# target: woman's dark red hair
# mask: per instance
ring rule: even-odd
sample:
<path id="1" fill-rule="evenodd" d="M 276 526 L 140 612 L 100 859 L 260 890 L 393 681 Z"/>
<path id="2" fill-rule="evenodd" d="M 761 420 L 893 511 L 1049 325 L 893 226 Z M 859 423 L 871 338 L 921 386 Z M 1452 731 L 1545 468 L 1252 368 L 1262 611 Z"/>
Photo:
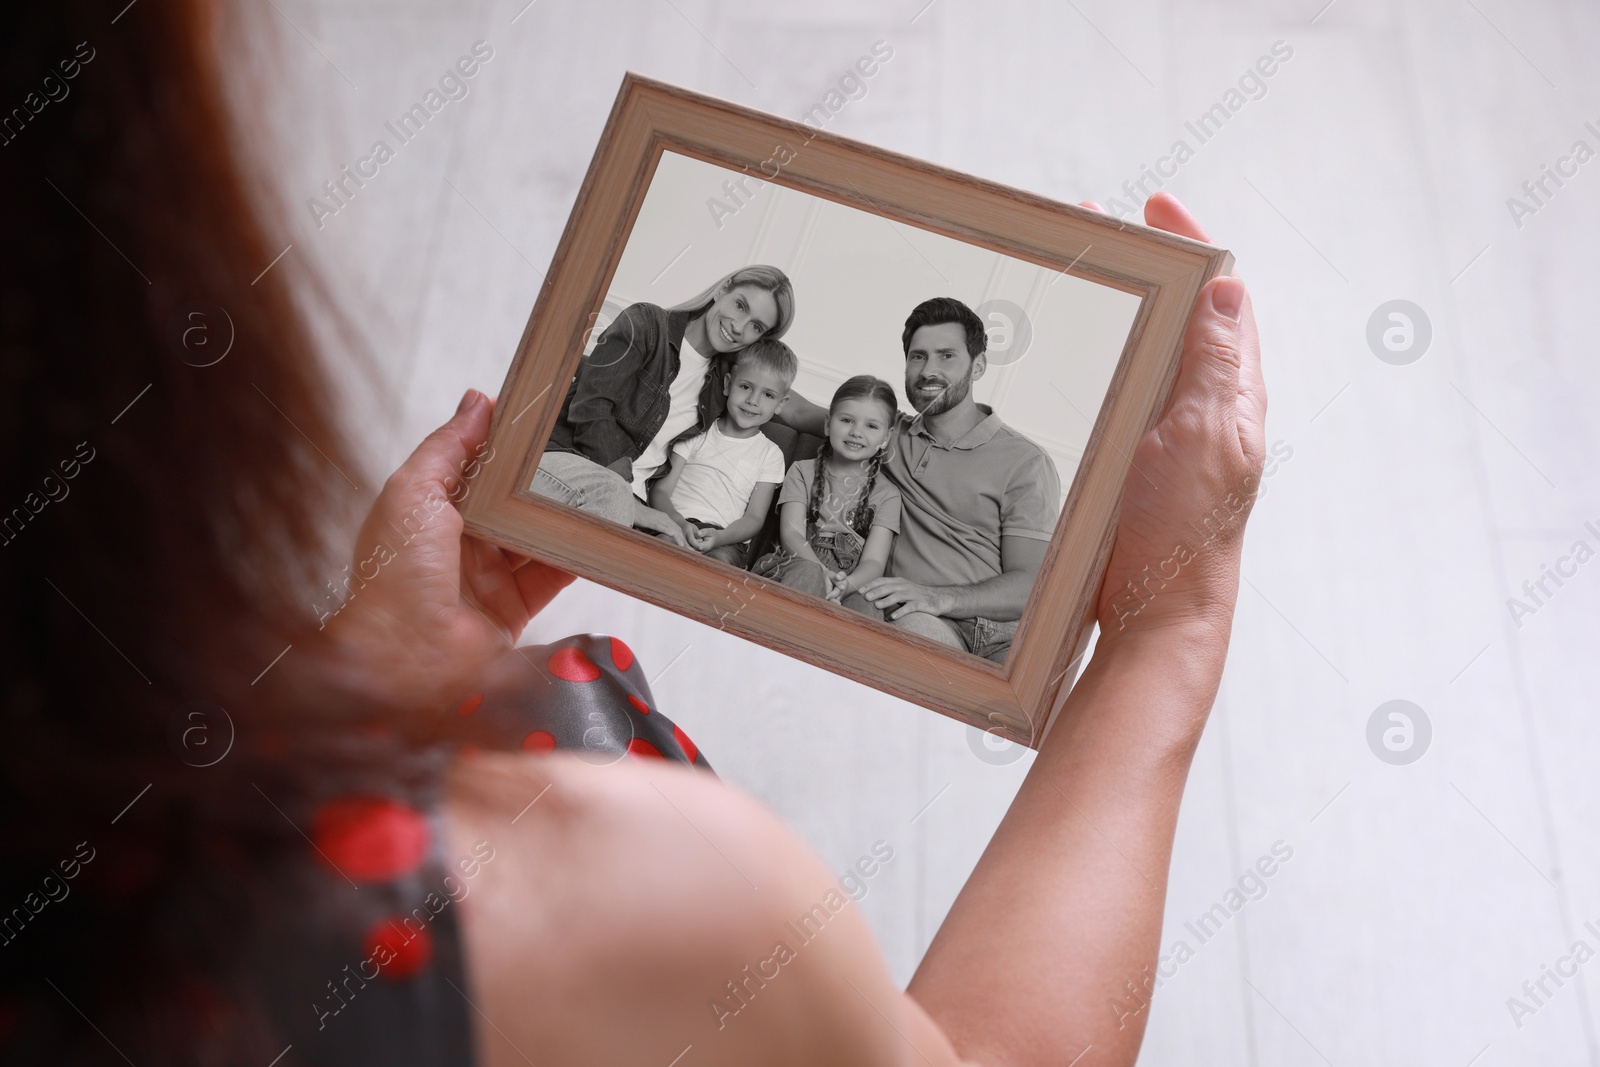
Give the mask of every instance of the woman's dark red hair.
<path id="1" fill-rule="evenodd" d="M 349 768 L 306 740 L 338 732 L 341 711 L 294 701 L 269 665 L 284 648 L 313 642 L 317 614 L 306 595 L 345 563 L 332 548 L 349 529 L 355 494 L 345 475 L 370 486 L 335 420 L 334 393 L 290 286 L 300 260 L 296 251 L 266 270 L 290 239 L 269 229 L 222 91 L 228 61 L 212 4 L 196 0 L 12 3 L 0 8 L 0 272 L 0 722 L 0 821 L 6 842 L 0 884 L 0 1056 L 6 1062 L 120 1061 L 109 1045 L 139 1064 L 235 1062 L 271 1044 L 270 1027 L 252 1015 L 251 976 L 234 973 L 232 947 L 262 906 L 256 875 L 305 841 L 262 797 L 291 795 L 308 776 L 345 774 Z M 228 757 L 201 768 L 183 715 L 196 706 L 225 708 L 236 732 Z M 42 884 L 83 842 L 94 852 L 63 898 L 33 910 Z M 62 62 L 93 53 L 68 80 Z"/>

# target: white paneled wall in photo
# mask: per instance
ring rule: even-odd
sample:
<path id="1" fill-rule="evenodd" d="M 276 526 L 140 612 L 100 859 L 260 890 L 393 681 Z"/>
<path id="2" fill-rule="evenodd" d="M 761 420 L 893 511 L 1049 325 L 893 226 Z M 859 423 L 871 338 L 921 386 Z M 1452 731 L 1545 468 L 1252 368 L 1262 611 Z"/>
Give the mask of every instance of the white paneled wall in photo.
<path id="1" fill-rule="evenodd" d="M 660 159 L 610 285 L 601 318 L 639 300 L 670 307 L 692 299 L 721 277 L 750 264 L 769 264 L 783 270 L 793 282 L 797 312 L 785 339 L 801 360 L 794 391 L 825 406 L 842 381 L 868 373 L 890 382 L 907 412 L 902 332 L 906 317 L 917 304 L 936 296 L 956 297 L 976 309 L 990 332 L 989 368 L 974 386 L 974 397 L 1051 454 L 1065 497 L 1140 304 L 1132 294 L 772 182 L 750 182 L 743 173 L 667 151 Z"/>

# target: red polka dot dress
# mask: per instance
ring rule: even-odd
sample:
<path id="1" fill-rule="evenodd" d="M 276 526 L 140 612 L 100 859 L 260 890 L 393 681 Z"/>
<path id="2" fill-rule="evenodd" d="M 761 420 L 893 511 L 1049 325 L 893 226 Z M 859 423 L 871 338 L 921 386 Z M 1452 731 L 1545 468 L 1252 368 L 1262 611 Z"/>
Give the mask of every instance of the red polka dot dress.
<path id="1" fill-rule="evenodd" d="M 292 1047 L 281 1063 L 350 1067 L 363 1064 L 472 1065 L 472 998 L 460 936 L 460 902 L 469 898 L 483 866 L 494 863 L 494 842 L 478 842 L 459 855 L 446 855 L 442 817 L 442 772 L 463 748 L 541 753 L 568 749 L 600 764 L 628 760 L 674 760 L 712 770 L 694 742 L 655 707 L 641 667 L 624 641 L 592 633 L 515 649 L 491 667 L 481 688 L 439 712 L 430 743 L 418 745 L 377 729 L 361 741 L 373 771 L 373 788 L 346 795 L 312 795 L 284 810 L 306 834 L 305 862 L 272 889 L 286 901 L 250 940 L 251 964 L 261 976 L 269 1007 Z"/>
<path id="2" fill-rule="evenodd" d="M 519 748 L 534 753 L 557 749 L 574 750 L 593 762 L 608 763 L 629 757 L 677 760 L 710 771 L 711 766 L 685 732 L 654 707 L 643 672 L 631 649 L 619 638 L 603 635 L 577 635 L 548 645 L 518 648 L 501 659 L 489 672 L 484 690 L 467 695 L 457 709 L 455 734 L 462 743 L 489 749 Z"/>

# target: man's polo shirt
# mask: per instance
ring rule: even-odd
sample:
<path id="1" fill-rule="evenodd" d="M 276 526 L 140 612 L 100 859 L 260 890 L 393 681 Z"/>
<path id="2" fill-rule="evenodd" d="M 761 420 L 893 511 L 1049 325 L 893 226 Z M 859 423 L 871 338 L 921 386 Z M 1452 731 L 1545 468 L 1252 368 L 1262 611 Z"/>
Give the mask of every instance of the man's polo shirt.
<path id="1" fill-rule="evenodd" d="M 886 573 L 924 586 L 972 585 L 1001 575 L 1001 536 L 1018 536 L 1050 541 L 1060 510 L 1060 482 L 1052 459 L 1041 447 L 1003 423 L 988 405 L 976 404 L 986 417 L 957 440 L 943 447 L 924 428 L 920 417 L 901 412 L 891 435 L 889 451 L 882 468 L 902 495 L 901 525 Z"/>

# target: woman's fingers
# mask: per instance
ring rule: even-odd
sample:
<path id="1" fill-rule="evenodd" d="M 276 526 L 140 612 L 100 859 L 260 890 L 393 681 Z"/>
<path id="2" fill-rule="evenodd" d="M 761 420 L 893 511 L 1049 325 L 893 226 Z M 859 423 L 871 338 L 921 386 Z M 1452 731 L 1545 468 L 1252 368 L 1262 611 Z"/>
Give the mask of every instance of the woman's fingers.
<path id="1" fill-rule="evenodd" d="M 392 475 L 386 488 L 396 487 L 422 494 L 428 497 L 430 489 L 447 497 L 459 492 L 463 472 L 486 439 L 495 401 L 474 389 L 468 389 L 452 418 L 427 436 L 412 454 Z"/>
<path id="2" fill-rule="evenodd" d="M 432 611 L 456 604 L 461 576 L 461 519 L 451 503 L 461 492 L 463 472 L 486 437 L 494 402 L 475 390 L 468 390 L 453 417 L 428 435 L 386 481 L 358 535 L 357 544 L 393 543 L 399 538 L 396 553 L 401 562 L 387 564 L 415 580 L 416 605 Z M 448 581 L 428 581 L 431 576 L 442 576 Z"/>
<path id="3" fill-rule="evenodd" d="M 1225 395 L 1234 399 L 1240 419 L 1240 442 L 1251 455 L 1251 430 L 1259 432 L 1267 419 L 1267 388 L 1261 377 L 1261 345 L 1256 337 L 1256 318 L 1242 282 L 1231 275 L 1211 280 L 1199 293 L 1184 341 L 1184 370 L 1179 370 L 1179 386 L 1172 396 L 1187 395 L 1186 376 L 1219 403 Z M 1144 221 L 1150 227 L 1211 244 L 1211 237 L 1178 198 L 1163 190 L 1144 202 Z"/>
<path id="4" fill-rule="evenodd" d="M 462 543 L 464 593 L 470 592 L 471 597 L 491 620 L 515 635 L 563 589 L 575 579 L 573 575 L 544 563 L 503 550 L 493 544 L 467 536 Z M 516 566 L 512 565 L 514 560 L 522 561 Z"/>
<path id="5" fill-rule="evenodd" d="M 462 593 L 465 600 L 488 621 L 501 630 L 514 643 L 528 619 L 518 585 L 498 547 L 475 538 L 465 537 L 461 540 Z"/>
<path id="6" fill-rule="evenodd" d="M 666 536 L 676 544 L 682 547 L 690 547 L 687 537 L 679 526 L 669 520 L 665 520 L 658 523 L 654 529 Z"/>
<path id="7" fill-rule="evenodd" d="M 1173 195 L 1165 191 L 1160 191 L 1145 201 L 1144 210 L 1147 225 L 1199 241 L 1210 243 L 1210 237 L 1193 216 Z"/>
<path id="8" fill-rule="evenodd" d="M 1240 420 L 1241 442 L 1248 454 L 1253 454 L 1251 434 L 1263 432 L 1267 400 L 1259 353 L 1259 342 L 1251 304 L 1242 284 L 1230 272 L 1224 290 L 1225 311 L 1238 307 L 1237 322 L 1231 326 L 1216 319 L 1218 286 L 1225 279 L 1214 279 L 1201 293 L 1189 325 L 1185 349 L 1185 363 L 1191 357 L 1210 356 L 1209 362 L 1215 374 L 1207 384 L 1219 391 L 1217 398 L 1220 402 L 1222 390 L 1231 386 Z M 1160 191 L 1145 202 L 1146 224 L 1210 244 L 1210 236 L 1187 209 L 1170 192 Z M 1231 366 L 1223 367 L 1216 363 L 1217 357 Z M 1237 284 L 1237 291 L 1228 291 Z"/>
<path id="9" fill-rule="evenodd" d="M 1210 238 L 1198 222 L 1171 193 L 1160 191 L 1145 201 L 1144 208 L 1146 225 L 1210 244 Z M 1104 209 L 1098 202 L 1091 200 L 1081 200 L 1077 206 L 1104 213 Z"/>
<path id="10" fill-rule="evenodd" d="M 529 616 L 535 616 L 541 611 L 565 588 L 575 580 L 575 575 L 536 560 L 531 560 L 515 571 L 513 577 Z"/>

